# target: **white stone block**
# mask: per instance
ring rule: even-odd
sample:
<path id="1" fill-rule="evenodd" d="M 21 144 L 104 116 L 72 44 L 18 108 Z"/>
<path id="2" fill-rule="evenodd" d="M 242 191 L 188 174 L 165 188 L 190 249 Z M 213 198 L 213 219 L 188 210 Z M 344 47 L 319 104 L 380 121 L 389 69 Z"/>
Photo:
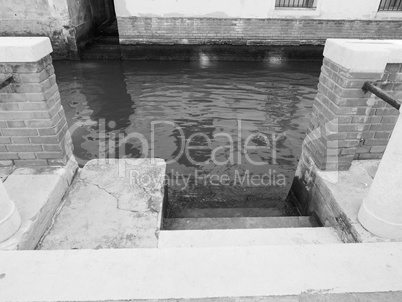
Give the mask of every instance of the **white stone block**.
<path id="1" fill-rule="evenodd" d="M 348 39 L 328 39 L 324 51 L 324 57 L 338 64 L 352 72 L 382 73 L 388 63 L 402 63 L 402 40 L 370 40 Z"/>
<path id="2" fill-rule="evenodd" d="M 0 62 L 5 63 L 14 63 L 31 62 L 35 62 L 50 54 L 53 50 L 50 41 L 49 37 L 0 37 Z"/>

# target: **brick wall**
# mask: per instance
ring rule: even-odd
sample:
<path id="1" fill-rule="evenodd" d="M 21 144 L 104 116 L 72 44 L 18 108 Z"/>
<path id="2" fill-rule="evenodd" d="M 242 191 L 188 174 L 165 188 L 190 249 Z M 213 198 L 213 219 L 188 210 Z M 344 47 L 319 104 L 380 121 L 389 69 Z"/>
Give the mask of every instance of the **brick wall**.
<path id="1" fill-rule="evenodd" d="M 121 44 L 139 44 L 143 43 L 166 44 L 246 44 L 251 45 L 278 44 L 282 45 L 291 44 L 324 44 L 327 38 L 374 38 L 389 39 L 402 38 L 402 21 L 338 20 L 288 19 L 241 19 L 219 18 L 157 18 L 135 17 L 118 17 L 118 25 Z"/>
<path id="2" fill-rule="evenodd" d="M 0 63 L 0 82 L 12 76 L 14 81 L 13 83 L 0 90 L 0 165 L 64 165 L 72 154 L 72 145 L 64 112 L 61 102 L 51 57 L 49 55 L 37 62 L 31 63 Z"/>
<path id="3" fill-rule="evenodd" d="M 323 62 L 322 70 L 318 87 L 318 93 L 314 103 L 311 121 L 309 125 L 308 134 L 303 147 L 303 161 L 310 157 L 320 170 L 347 170 L 354 159 L 381 159 L 399 114 L 399 111 L 370 93 L 364 93 L 362 87 L 365 81 L 381 81 L 380 87 L 396 98 L 402 99 L 402 64 L 388 64 L 384 73 L 351 73 L 341 66 L 325 58 Z"/>

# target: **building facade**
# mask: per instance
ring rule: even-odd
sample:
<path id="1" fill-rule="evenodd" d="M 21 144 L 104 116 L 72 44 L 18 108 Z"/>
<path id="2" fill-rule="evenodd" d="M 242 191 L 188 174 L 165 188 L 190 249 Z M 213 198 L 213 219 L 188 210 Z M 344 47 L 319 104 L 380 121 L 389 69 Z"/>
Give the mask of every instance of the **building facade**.
<path id="1" fill-rule="evenodd" d="M 0 3 L 0 36 L 45 36 L 50 38 L 54 49 L 53 58 L 78 58 L 79 49 L 89 40 L 95 31 L 97 26 L 111 18 L 114 13 L 113 0 L 33 0 L 28 2 L 21 0 L 2 0 Z"/>
<path id="2" fill-rule="evenodd" d="M 402 38 L 402 0 L 356 0 L 352 1 L 344 0 L 335 1 L 330 0 L 171 0 L 115 0 L 115 4 L 121 44 L 218 44 L 251 45 L 323 45 L 327 38 L 343 38 L 398 39 Z"/>
<path id="3" fill-rule="evenodd" d="M 117 17 L 120 44 L 125 45 L 247 45 L 263 46 L 268 45 L 323 45 L 326 39 L 333 38 L 402 39 L 402 0 L 260 0 L 83 0 L 32 0 L 29 6 L 23 0 L 2 0 L 0 14 L 0 36 L 46 36 L 51 39 L 55 58 L 79 58 L 80 51 L 96 32 L 97 27 Z"/>

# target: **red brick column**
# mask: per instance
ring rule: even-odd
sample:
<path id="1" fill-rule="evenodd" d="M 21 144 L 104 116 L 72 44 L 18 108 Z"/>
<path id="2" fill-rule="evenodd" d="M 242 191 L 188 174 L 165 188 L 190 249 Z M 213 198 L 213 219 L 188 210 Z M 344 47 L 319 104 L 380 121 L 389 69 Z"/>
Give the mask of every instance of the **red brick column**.
<path id="1" fill-rule="evenodd" d="M 328 58 L 324 58 L 318 89 L 318 93 L 314 103 L 312 116 L 306 139 L 303 146 L 302 161 L 313 161 L 319 170 L 337 171 L 348 170 L 353 160 L 376 159 L 381 159 L 399 114 L 397 110 L 370 93 L 364 93 L 362 87 L 365 81 L 378 81 L 382 83 L 380 87 L 396 97 L 401 96 L 402 90 L 402 64 L 394 63 L 386 65 L 385 70 L 378 72 L 356 72 L 338 64 Z"/>
<path id="2" fill-rule="evenodd" d="M 11 51 L 4 50 L 0 44 L 0 82 L 12 76 L 13 83 L 0 90 L 0 160 L 2 165 L 25 165 L 29 166 L 50 165 L 65 165 L 72 154 L 72 144 L 63 108 L 61 102 L 51 57 L 50 55 L 51 47 L 47 38 L 24 38 L 27 39 L 47 39 L 41 40 L 32 46 L 34 50 L 32 57 L 27 51 L 21 58 L 28 57 L 29 62 L 2 62 L 1 58 L 8 61 L 13 59 L 8 59 Z M 10 49 L 15 51 L 19 47 L 13 45 Z M 28 45 L 33 41 L 27 40 L 24 45 Z M 4 39 L 25 39 L 23 38 L 0 38 Z M 39 52 L 35 53 L 35 47 L 39 47 Z M 5 44 L 10 43 L 11 40 L 6 40 Z"/>

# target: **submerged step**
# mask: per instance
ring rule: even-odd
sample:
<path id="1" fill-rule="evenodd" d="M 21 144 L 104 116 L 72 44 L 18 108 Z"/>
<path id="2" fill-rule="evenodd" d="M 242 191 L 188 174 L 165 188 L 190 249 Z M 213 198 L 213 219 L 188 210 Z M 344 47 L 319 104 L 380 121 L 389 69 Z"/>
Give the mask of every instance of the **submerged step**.
<path id="1" fill-rule="evenodd" d="M 274 217 L 283 216 L 283 210 L 276 208 L 204 208 L 185 208 L 183 209 L 177 210 L 173 213 L 174 218 L 208 218 L 241 217 Z"/>
<path id="2" fill-rule="evenodd" d="M 276 228 L 295 228 L 318 227 L 319 225 L 315 218 L 311 216 L 293 216 L 289 217 L 244 217 L 222 218 L 182 218 L 164 219 L 164 230 L 196 230 L 219 229 L 253 229 Z"/>
<path id="3" fill-rule="evenodd" d="M 180 230 L 160 231 L 158 245 L 159 248 L 187 248 L 214 247 L 245 246 L 285 245 L 316 244 L 328 244 L 343 243 L 334 228 L 322 228 L 293 228 L 271 229 L 240 229 L 218 230 Z"/>

